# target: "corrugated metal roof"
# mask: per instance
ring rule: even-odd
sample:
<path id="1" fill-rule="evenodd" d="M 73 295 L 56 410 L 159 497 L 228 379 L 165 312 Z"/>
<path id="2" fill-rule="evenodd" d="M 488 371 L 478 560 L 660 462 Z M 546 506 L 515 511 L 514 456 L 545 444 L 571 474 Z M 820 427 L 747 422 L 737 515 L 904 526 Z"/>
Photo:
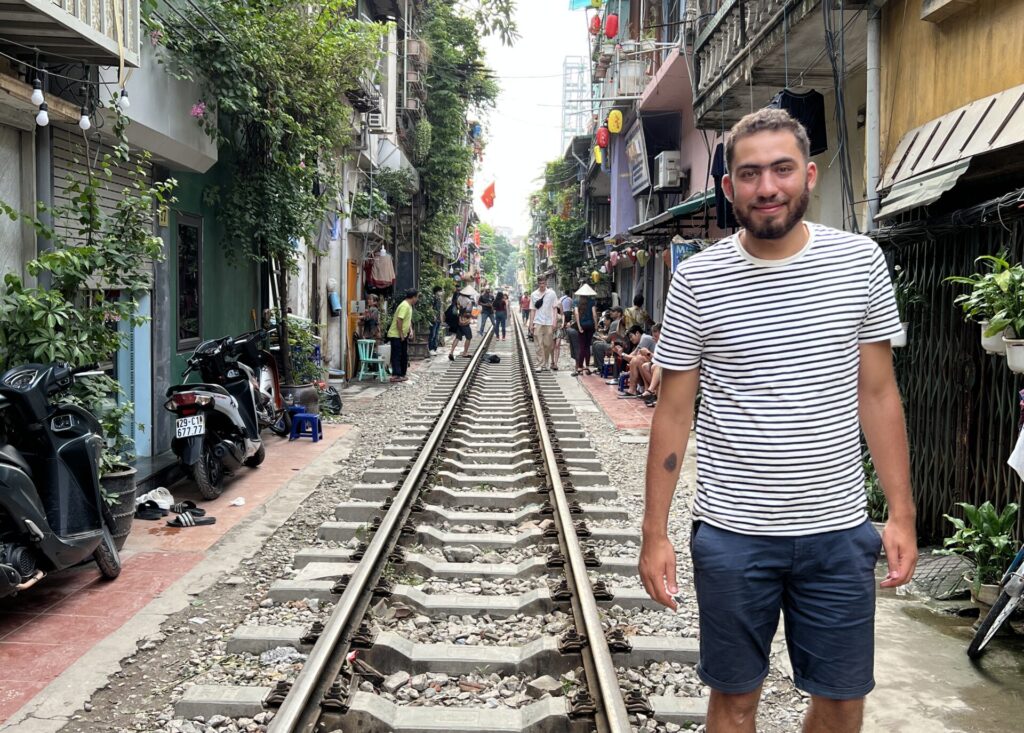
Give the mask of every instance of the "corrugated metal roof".
<path id="1" fill-rule="evenodd" d="M 883 191 L 911 178 L 987 152 L 1024 142 L 1024 84 L 978 100 L 933 120 L 909 132 L 902 138 L 883 175 L 879 189 Z"/>
<path id="2" fill-rule="evenodd" d="M 677 227 L 676 221 L 704 209 L 709 202 L 713 205 L 715 196 L 715 188 L 710 188 L 706 190 L 695 193 L 683 202 L 629 229 L 629 233 L 634 235 L 649 234 L 662 234 L 674 232 Z"/>

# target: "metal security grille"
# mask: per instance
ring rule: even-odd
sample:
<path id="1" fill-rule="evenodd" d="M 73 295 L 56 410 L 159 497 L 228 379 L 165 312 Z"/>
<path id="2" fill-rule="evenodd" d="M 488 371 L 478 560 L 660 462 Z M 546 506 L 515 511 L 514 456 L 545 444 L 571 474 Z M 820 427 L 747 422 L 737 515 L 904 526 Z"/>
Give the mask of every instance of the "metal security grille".
<path id="1" fill-rule="evenodd" d="M 1024 262 L 1024 221 L 1009 219 L 1022 213 L 1014 208 L 997 206 L 987 211 L 958 212 L 939 221 L 912 224 L 874 233 L 893 264 L 901 265 L 915 282 L 927 302 L 911 314 L 908 347 L 896 351 L 896 368 L 906 410 L 913 478 L 922 538 L 934 541 L 952 533 L 952 526 L 942 518 L 945 513 L 961 515 L 954 503 L 962 501 L 978 504 L 990 499 L 999 509 L 1012 501 L 1021 503 L 1024 483 L 1006 463 L 1018 436 L 1019 392 L 1024 386 L 1024 379 L 1010 372 L 1003 357 L 987 355 L 980 346 L 980 326 L 966 322 L 953 300 L 964 288 L 943 282 L 947 276 L 974 273 L 976 257 L 1008 250 L 1011 261 Z M 1018 523 L 1018 536 L 1024 535 L 1024 517 Z"/>

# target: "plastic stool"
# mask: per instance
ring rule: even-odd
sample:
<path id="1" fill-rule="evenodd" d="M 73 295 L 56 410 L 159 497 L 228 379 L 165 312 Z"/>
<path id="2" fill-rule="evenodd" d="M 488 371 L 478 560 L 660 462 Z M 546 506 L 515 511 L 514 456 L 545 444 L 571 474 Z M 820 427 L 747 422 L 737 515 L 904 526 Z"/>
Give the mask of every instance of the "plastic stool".
<path id="1" fill-rule="evenodd" d="M 625 392 L 628 384 L 629 373 L 625 371 L 620 374 L 618 380 L 618 392 Z"/>
<path id="2" fill-rule="evenodd" d="M 323 436 L 322 425 L 319 415 L 315 414 L 300 412 L 292 413 L 292 426 L 289 440 L 293 441 L 303 437 L 310 437 L 314 443 L 319 441 Z"/>

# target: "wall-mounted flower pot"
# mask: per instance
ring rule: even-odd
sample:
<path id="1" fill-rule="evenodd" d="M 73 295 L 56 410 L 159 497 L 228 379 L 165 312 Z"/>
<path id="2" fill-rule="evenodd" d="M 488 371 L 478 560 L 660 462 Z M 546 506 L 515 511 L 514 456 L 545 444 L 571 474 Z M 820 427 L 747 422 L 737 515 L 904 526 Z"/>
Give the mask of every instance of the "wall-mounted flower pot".
<path id="1" fill-rule="evenodd" d="M 1007 362 L 1007 364 L 1011 371 L 1019 374 L 1024 372 L 1024 339 L 1010 339 L 1003 337 Z"/>
<path id="2" fill-rule="evenodd" d="M 890 340 L 891 348 L 901 348 L 906 346 L 908 342 L 908 322 L 901 322 L 901 333 Z"/>
<path id="3" fill-rule="evenodd" d="M 1002 333 L 998 333 L 992 336 L 986 336 L 985 333 L 989 326 L 989 321 L 982 321 L 980 325 L 981 331 L 981 345 L 986 352 L 992 354 L 1005 354 L 1005 345 Z"/>

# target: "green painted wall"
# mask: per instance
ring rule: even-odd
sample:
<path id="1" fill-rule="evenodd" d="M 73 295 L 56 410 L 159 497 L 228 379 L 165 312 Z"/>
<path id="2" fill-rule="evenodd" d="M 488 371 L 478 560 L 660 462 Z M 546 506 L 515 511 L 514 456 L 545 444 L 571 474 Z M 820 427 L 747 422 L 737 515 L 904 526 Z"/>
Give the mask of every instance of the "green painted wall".
<path id="1" fill-rule="evenodd" d="M 222 244 L 223 223 L 217 219 L 215 209 L 203 204 L 204 187 L 226 183 L 222 164 L 218 164 L 205 174 L 172 173 L 179 183 L 176 193 L 177 203 L 173 206 L 170 217 L 170 246 L 168 255 L 171 299 L 170 346 L 172 357 L 170 376 L 172 384 L 178 383 L 192 349 L 179 352 L 177 348 L 177 221 L 182 214 L 201 218 L 203 223 L 203 254 L 201 320 L 201 339 L 207 339 L 237 334 L 254 329 L 251 313 L 255 309 L 259 313 L 259 266 L 252 262 L 229 263 Z"/>

